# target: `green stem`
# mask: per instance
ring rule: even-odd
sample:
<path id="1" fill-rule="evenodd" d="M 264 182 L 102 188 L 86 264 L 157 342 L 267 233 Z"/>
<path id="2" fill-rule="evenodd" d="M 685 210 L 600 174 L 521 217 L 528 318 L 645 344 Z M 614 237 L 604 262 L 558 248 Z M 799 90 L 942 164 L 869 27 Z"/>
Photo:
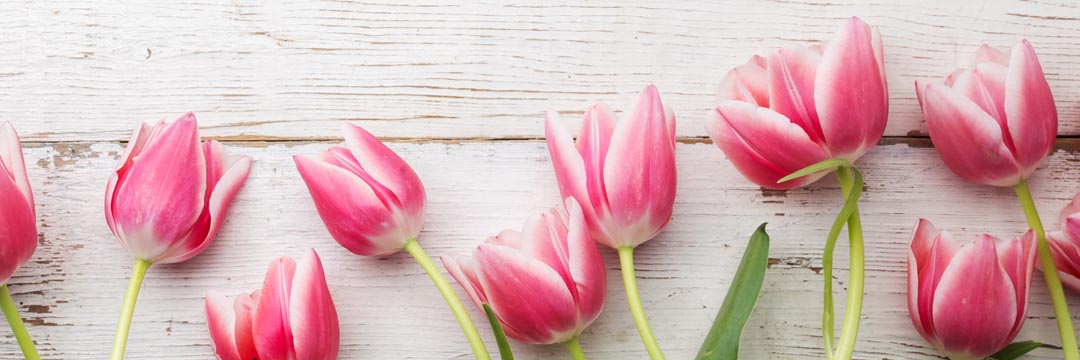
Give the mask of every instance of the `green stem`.
<path id="1" fill-rule="evenodd" d="M 412 256 L 428 275 L 444 298 L 457 320 L 465 335 L 474 353 L 475 357 L 479 360 L 490 360 L 490 356 L 485 346 L 481 337 L 462 303 L 446 279 L 441 273 L 432 260 L 419 245 L 415 239 L 409 239 L 403 248 Z"/>
<path id="2" fill-rule="evenodd" d="M 585 360 L 586 358 L 584 353 L 581 347 L 578 336 L 575 336 L 566 342 L 564 344 L 570 354 L 572 359 L 577 360 Z"/>
<path id="3" fill-rule="evenodd" d="M 26 328 L 18 312 L 17 308 L 6 284 L 0 285 L 0 306 L 8 322 L 12 329 L 26 360 L 40 360 L 41 358 L 36 349 L 35 345 Z"/>
<path id="4" fill-rule="evenodd" d="M 840 336 L 835 354 L 838 359 L 848 360 L 852 358 L 860 322 L 864 289 L 864 272 L 865 264 L 861 221 L 857 204 L 851 204 L 853 211 L 848 220 L 848 227 L 850 254 L 849 284 L 844 318 Z M 842 169 L 837 174 L 846 199 L 849 194 L 862 192 L 862 179 L 858 169 L 851 167 L 850 171 L 855 173 L 854 181 L 848 169 Z"/>
<path id="5" fill-rule="evenodd" d="M 633 259 L 633 252 L 634 248 L 630 246 L 618 247 L 618 249 L 623 279 L 630 310 L 636 326 L 645 347 L 649 355 L 651 360 L 663 360 L 665 358 L 653 333 L 644 312 L 636 282 Z"/>
<path id="6" fill-rule="evenodd" d="M 1036 233 L 1038 255 L 1045 279 L 1049 290 L 1061 340 L 1065 360 L 1080 360 L 1076 338 L 1067 303 L 1057 269 L 1052 256 L 1042 223 L 1026 180 L 1022 180 L 1014 188 L 1019 199 L 1030 227 Z"/>
<path id="7" fill-rule="evenodd" d="M 121 313 L 117 326 L 112 353 L 111 360 L 122 360 L 125 355 L 126 345 L 132 318 L 141 284 L 148 270 L 151 265 L 150 261 L 143 259 L 136 259 L 125 295 L 123 302 Z"/>

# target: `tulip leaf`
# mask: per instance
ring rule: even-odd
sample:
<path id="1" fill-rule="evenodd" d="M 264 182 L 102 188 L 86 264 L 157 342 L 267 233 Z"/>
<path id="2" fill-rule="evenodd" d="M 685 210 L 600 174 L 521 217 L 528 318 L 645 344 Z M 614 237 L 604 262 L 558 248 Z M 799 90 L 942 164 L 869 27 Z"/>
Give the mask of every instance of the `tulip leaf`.
<path id="1" fill-rule="evenodd" d="M 504 360 L 512 360 L 514 359 L 510 345 L 504 332 L 495 314 L 487 302 L 482 304 L 482 305 L 489 321 L 497 342 L 501 359 Z"/>
<path id="2" fill-rule="evenodd" d="M 758 299 L 768 264 L 769 237 L 765 230 L 766 224 L 761 224 L 751 237 L 745 250 L 739 266 L 721 307 L 707 336 L 695 359 L 702 360 L 737 360 L 740 340 L 743 329 L 753 310 Z"/>
<path id="3" fill-rule="evenodd" d="M 1044 345 L 1038 342 L 1028 340 L 1030 341 L 1021 341 L 1010 344 L 1000 351 L 990 356 L 992 359 L 1001 360 L 1014 360 Z"/>
<path id="4" fill-rule="evenodd" d="M 849 167 L 853 165 L 851 162 L 845 159 L 835 158 L 831 158 L 811 165 L 799 170 L 784 177 L 777 181 L 777 184 L 786 182 L 812 174 L 823 171 L 841 167 Z"/>

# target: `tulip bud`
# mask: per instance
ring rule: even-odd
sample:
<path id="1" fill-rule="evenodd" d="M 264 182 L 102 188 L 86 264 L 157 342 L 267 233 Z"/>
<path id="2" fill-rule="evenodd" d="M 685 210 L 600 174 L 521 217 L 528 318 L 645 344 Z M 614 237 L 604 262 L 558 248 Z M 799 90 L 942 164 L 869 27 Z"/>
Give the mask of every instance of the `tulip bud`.
<path id="1" fill-rule="evenodd" d="M 250 169 L 251 157 L 241 155 L 230 155 L 219 142 L 207 141 L 200 144 L 195 116 L 189 113 L 170 124 L 159 122 L 153 126 L 142 124 L 135 131 L 106 188 L 105 210 L 106 220 L 113 233 L 135 258 L 149 261 L 154 264 L 182 262 L 202 252 L 214 239 L 223 222 L 227 209 L 245 181 Z"/>
<path id="2" fill-rule="evenodd" d="M 827 159 L 838 158 L 854 162 L 876 144 L 883 134 L 888 117 L 888 98 L 880 34 L 877 29 L 856 18 L 851 18 L 841 28 L 834 40 L 822 46 L 782 48 L 765 57 L 755 56 L 747 63 L 728 72 L 721 83 L 718 106 L 711 121 L 706 124 L 709 136 L 744 176 L 760 186 L 771 189 L 790 189 L 811 183 L 825 176 L 822 172 L 779 184 L 778 180 L 798 170 Z"/>
<path id="3" fill-rule="evenodd" d="M 522 231 L 508 230 L 490 238 L 476 249 L 472 257 L 462 255 L 441 257 L 446 269 L 462 286 L 477 305 L 489 304 L 509 337 L 531 344 L 551 344 L 565 342 L 578 335 L 597 318 L 603 307 L 606 289 L 605 268 L 596 246 L 590 238 L 582 209 L 573 198 L 568 198 L 565 212 L 555 209 L 530 217 Z"/>
<path id="4" fill-rule="evenodd" d="M 948 167 L 961 178 L 975 183 L 999 186 L 1013 186 L 1028 178 L 1051 151 L 1056 140 L 1058 121 L 1055 103 L 1036 54 L 1030 43 L 1024 40 L 1007 53 L 985 45 L 979 49 L 974 66 L 970 69 L 956 70 L 941 83 L 916 83 L 916 90 L 933 144 Z"/>
<path id="5" fill-rule="evenodd" d="M 589 109 L 576 143 L 567 130 L 561 125 L 557 113 L 549 112 L 546 119 L 546 138 L 562 197 L 579 199 L 593 238 L 600 243 L 613 248 L 636 246 L 657 236 L 671 218 L 676 188 L 675 149 L 675 118 L 671 110 L 663 106 L 656 87 L 649 85 L 641 94 L 634 110 L 626 118 L 616 123 L 614 114 L 601 103 Z"/>
<path id="6" fill-rule="evenodd" d="M 248 294 L 240 294 L 231 305 L 222 295 L 210 294 L 206 296 L 206 314 L 214 351 L 221 360 L 278 359 L 295 359 L 328 360 L 337 358 L 340 338 L 339 321 L 327 284 L 321 261 L 314 249 L 307 251 L 298 264 L 288 257 L 278 258 L 270 264 L 262 289 Z"/>
<path id="7" fill-rule="evenodd" d="M 1001 350 L 1013 340 L 1023 325 L 1027 309 L 1036 251 L 1035 232 L 1029 231 L 1020 238 L 1009 241 L 1001 241 L 989 235 L 982 235 L 963 248 L 948 232 L 939 232 L 928 220 L 920 219 L 915 227 L 908 258 L 908 300 L 910 316 L 918 332 L 929 342 L 953 360 L 983 359 Z"/>
<path id="8" fill-rule="evenodd" d="M 294 156 L 295 163 L 308 188 L 320 216 L 333 238 L 353 253 L 368 256 L 385 256 L 401 250 L 407 240 L 416 238 L 422 227 L 426 196 L 422 183 L 410 166 L 384 144 L 362 128 L 352 125 L 344 125 L 346 147 L 334 146 L 315 157 L 305 156 Z"/>
<path id="9" fill-rule="evenodd" d="M 19 266 L 28 261 L 36 249 L 38 239 L 37 234 L 34 202 L 24 162 L 21 144 L 15 129 L 10 123 L 5 122 L 0 127 L 0 205 L 0 265 L 0 285 L 5 284 Z"/>

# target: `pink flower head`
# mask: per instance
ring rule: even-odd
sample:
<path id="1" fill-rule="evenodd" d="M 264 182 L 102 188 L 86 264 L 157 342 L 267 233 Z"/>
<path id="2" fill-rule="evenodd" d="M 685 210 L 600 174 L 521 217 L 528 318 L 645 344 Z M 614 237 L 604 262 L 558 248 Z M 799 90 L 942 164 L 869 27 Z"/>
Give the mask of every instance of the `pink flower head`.
<path id="1" fill-rule="evenodd" d="M 303 156 L 294 156 L 295 163 L 308 188 L 320 216 L 333 238 L 353 253 L 366 256 L 385 256 L 401 250 L 409 239 L 416 238 L 421 229 L 426 201 L 426 195 L 420 179 L 408 164 L 375 137 L 360 127 L 349 124 L 344 126 L 346 147 L 334 146 L 315 157 Z"/>
<path id="2" fill-rule="evenodd" d="M 776 50 L 766 57 L 754 56 L 746 64 L 729 71 L 722 81 L 719 96 L 720 102 L 714 113 L 714 119 L 706 124 L 709 136 L 744 176 L 760 186 L 771 189 L 790 189 L 811 183 L 825 176 L 822 172 L 779 184 L 778 180 L 798 170 L 827 159 L 838 158 L 854 162 L 876 144 L 883 134 L 888 117 L 888 98 L 880 34 L 877 29 L 854 17 L 842 26 L 833 41 L 825 45 L 808 47 L 789 47 Z"/>
<path id="3" fill-rule="evenodd" d="M 1062 283 L 1075 291 L 1080 291 L 1080 193 L 1078 193 L 1062 211 L 1060 215 L 1060 224 L 1063 230 L 1048 232 L 1047 239 Z M 1040 264 L 1035 264 L 1041 269 Z"/>
<path id="4" fill-rule="evenodd" d="M 984 45 L 978 50 L 975 63 L 971 69 L 956 70 L 941 83 L 916 83 L 916 89 L 931 138 L 935 147 L 947 166 L 960 177 L 975 183 L 999 186 L 1012 186 L 1029 177 L 1052 150 L 1057 134 L 1058 119 L 1054 100 L 1038 59 L 1030 43 L 1025 40 L 1008 51 L 1003 51 Z"/>
<path id="5" fill-rule="evenodd" d="M 108 184 L 105 201 L 106 220 L 111 230 L 134 257 L 147 260 L 154 264 L 183 262 L 199 254 L 213 241 L 224 220 L 225 215 L 233 199 L 244 183 L 250 170 L 251 157 L 241 155 L 230 155 L 220 143 L 213 141 L 200 142 L 194 114 L 189 113 L 172 123 L 142 124 L 135 131 Z"/>
<path id="6" fill-rule="evenodd" d="M 601 104 L 588 109 L 576 143 L 555 112 L 548 112 L 545 125 L 547 141 L 559 186 L 563 198 L 575 197 L 580 202 L 593 238 L 600 243 L 613 248 L 638 245 L 655 237 L 670 220 L 676 191 L 675 146 L 675 117 L 671 111 L 663 106 L 657 89 L 650 84 L 641 94 L 634 110 L 621 121 L 616 122 L 614 113 Z"/>
<path id="7" fill-rule="evenodd" d="M 37 235 L 35 210 L 33 197 L 26 171 L 20 140 L 13 126 L 6 122 L 0 125 L 0 205 L 0 255 L 0 285 L 5 284 L 19 266 L 28 261 L 36 249 L 38 239 Z"/>
<path id="8" fill-rule="evenodd" d="M 531 344 L 549 344 L 565 342 L 578 335 L 598 317 L 603 307 L 606 289 L 606 278 L 604 265 L 594 242 L 590 239 L 582 209 L 574 199 L 569 198 L 566 212 L 555 209 L 529 217 L 522 232 L 507 230 L 490 238 L 476 249 L 472 257 L 462 255 L 441 257 L 445 267 L 479 307 L 486 303 L 491 307 L 509 337 Z"/>

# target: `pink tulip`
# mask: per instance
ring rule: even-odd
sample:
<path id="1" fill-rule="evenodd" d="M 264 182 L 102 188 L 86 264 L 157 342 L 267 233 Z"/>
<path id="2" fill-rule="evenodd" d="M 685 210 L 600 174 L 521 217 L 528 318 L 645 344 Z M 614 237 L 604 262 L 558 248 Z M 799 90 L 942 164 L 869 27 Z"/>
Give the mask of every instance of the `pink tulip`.
<path id="1" fill-rule="evenodd" d="M 673 113 L 662 105 L 657 89 L 650 85 L 643 90 L 634 109 L 627 118 L 617 122 L 613 112 L 600 103 L 588 110 L 576 143 L 555 112 L 548 112 L 546 120 L 546 137 L 559 186 L 563 198 L 573 197 L 579 199 L 593 238 L 600 243 L 613 248 L 636 246 L 656 236 L 670 220 L 676 191 L 675 147 L 675 118 Z"/>
<path id="2" fill-rule="evenodd" d="M 19 266 L 28 261 L 36 249 L 38 239 L 37 234 L 34 201 L 27 175 L 20 141 L 14 127 L 5 121 L 0 128 L 0 205 L 0 265 L 0 285 L 5 284 Z"/>
<path id="3" fill-rule="evenodd" d="M 295 163 L 308 188 L 320 216 L 333 238 L 353 253 L 368 256 L 385 256 L 401 250 L 408 239 L 415 239 L 421 230 L 426 199 L 424 188 L 419 178 L 410 166 L 384 144 L 362 128 L 352 125 L 345 125 L 343 129 L 347 147 L 333 146 L 316 157 L 294 156 Z"/>
<path id="4" fill-rule="evenodd" d="M 1001 241 L 989 235 L 982 235 L 963 248 L 948 232 L 939 232 L 928 220 L 920 219 L 915 227 L 908 259 L 908 300 L 910 316 L 918 332 L 928 341 L 952 359 L 983 359 L 1001 350 L 1011 342 L 1022 327 L 1026 314 L 1036 251 L 1035 233 L 1030 230 L 1019 239 Z"/>
<path id="5" fill-rule="evenodd" d="M 1026 39 L 1007 52 L 984 45 L 979 49 L 974 66 L 969 70 L 961 69 L 950 74 L 943 83 L 916 83 L 916 89 L 932 141 L 945 163 L 954 173 L 971 182 L 999 186 L 1012 186 L 1029 177 L 1052 150 L 1057 133 L 1057 112 L 1050 89 L 1034 50 Z"/>
<path id="6" fill-rule="evenodd" d="M 1080 293 L 1080 193 L 1078 193 L 1062 211 L 1060 217 L 1061 231 L 1048 232 L 1047 236 L 1052 255 L 1062 282 L 1066 286 Z"/>
<path id="7" fill-rule="evenodd" d="M 720 103 L 714 114 L 714 119 L 706 124 L 709 136 L 744 176 L 762 187 L 773 189 L 789 189 L 812 183 L 827 173 L 822 172 L 779 184 L 778 180 L 798 170 L 827 159 L 838 158 L 854 162 L 876 144 L 883 134 L 888 116 L 888 99 L 881 41 L 877 28 L 853 17 L 843 25 L 833 41 L 824 45 L 778 49 L 766 57 L 754 56 L 749 62 L 728 72 L 722 81 L 719 93 Z"/>
<path id="8" fill-rule="evenodd" d="M 158 264 L 183 262 L 202 252 L 214 240 L 232 200 L 245 181 L 250 169 L 251 157 L 241 155 L 230 155 L 220 143 L 213 141 L 200 143 L 194 114 L 189 113 L 170 124 L 159 122 L 153 126 L 144 123 L 136 129 L 115 171 L 110 178 L 106 192 L 105 207 L 106 220 L 111 230 L 134 257 Z"/>
<path id="9" fill-rule="evenodd" d="M 531 344 L 549 344 L 566 342 L 577 336 L 598 317 L 604 305 L 606 286 L 605 269 L 594 242 L 590 239 L 582 208 L 571 198 L 566 201 L 567 212 L 555 209 L 529 217 L 522 232 L 506 230 L 490 238 L 476 249 L 472 257 L 462 255 L 441 257 L 446 269 L 465 289 L 474 302 L 479 306 L 486 303 L 490 306 L 509 337 Z"/>
<path id="10" fill-rule="evenodd" d="M 321 261 L 314 249 L 307 251 L 298 264 L 288 257 L 279 258 L 271 262 L 262 289 L 248 294 L 241 294 L 231 304 L 224 296 L 212 294 L 206 296 L 207 320 L 215 353 L 223 360 L 247 360 L 252 359 L 275 360 L 282 359 L 314 360 L 337 359 L 340 337 L 338 317 L 326 281 Z"/>

